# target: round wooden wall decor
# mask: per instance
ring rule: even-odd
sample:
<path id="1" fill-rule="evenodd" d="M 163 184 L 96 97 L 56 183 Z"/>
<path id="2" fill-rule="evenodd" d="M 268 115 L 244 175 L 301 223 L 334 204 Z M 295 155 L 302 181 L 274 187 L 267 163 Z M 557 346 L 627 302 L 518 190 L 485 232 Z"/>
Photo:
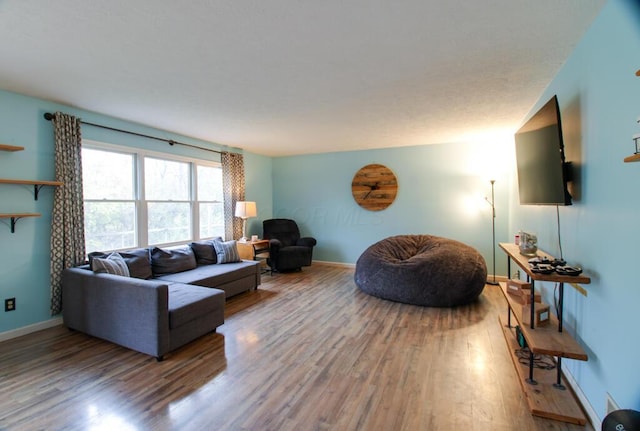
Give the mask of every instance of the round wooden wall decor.
<path id="1" fill-rule="evenodd" d="M 384 210 L 394 202 L 397 194 L 398 185 L 396 176 L 390 169 L 383 165 L 377 164 L 369 164 L 357 171 L 352 180 L 352 195 L 357 204 L 366 209 L 372 211 L 377 211 Z"/>

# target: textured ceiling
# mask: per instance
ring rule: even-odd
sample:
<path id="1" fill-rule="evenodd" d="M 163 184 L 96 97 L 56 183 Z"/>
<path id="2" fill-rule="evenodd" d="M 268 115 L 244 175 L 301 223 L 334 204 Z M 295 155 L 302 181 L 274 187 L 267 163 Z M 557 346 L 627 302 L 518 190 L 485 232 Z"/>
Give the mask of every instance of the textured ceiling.
<path id="1" fill-rule="evenodd" d="M 2 89 L 30 95 L 261 154 L 274 156 L 478 140 L 500 133 L 511 133 L 517 128 L 595 18 L 606 0 L 447 0 L 195 0 L 184 2 L 165 0 L 117 0 L 107 1 L 65 0 L 0 0 L 0 85 Z"/>

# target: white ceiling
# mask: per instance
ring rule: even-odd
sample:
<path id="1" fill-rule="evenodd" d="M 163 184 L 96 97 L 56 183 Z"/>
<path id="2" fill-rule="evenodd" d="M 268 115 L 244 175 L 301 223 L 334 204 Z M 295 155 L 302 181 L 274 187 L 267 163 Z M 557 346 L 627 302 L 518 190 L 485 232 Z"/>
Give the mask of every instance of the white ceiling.
<path id="1" fill-rule="evenodd" d="M 588 28 L 606 0 L 190 0 L 121 0 L 99 1 L 75 0 L 0 0 L 0 88 L 54 101 L 256 153 L 273 156 L 468 141 L 495 133 L 514 132 Z"/>

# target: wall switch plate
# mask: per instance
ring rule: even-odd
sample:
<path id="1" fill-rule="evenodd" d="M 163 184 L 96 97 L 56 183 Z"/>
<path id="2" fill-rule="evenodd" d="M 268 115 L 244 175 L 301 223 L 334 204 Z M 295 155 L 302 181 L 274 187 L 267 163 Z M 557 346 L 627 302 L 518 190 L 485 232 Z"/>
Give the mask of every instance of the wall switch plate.
<path id="1" fill-rule="evenodd" d="M 12 311 L 14 311 L 16 308 L 16 299 L 14 298 L 7 298 L 9 299 L 5 299 L 5 312 Z"/>

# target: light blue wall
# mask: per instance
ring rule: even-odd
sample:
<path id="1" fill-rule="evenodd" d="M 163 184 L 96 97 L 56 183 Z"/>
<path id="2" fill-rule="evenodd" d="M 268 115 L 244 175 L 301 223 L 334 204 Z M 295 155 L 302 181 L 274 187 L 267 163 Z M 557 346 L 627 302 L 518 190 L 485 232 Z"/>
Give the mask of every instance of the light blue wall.
<path id="1" fill-rule="evenodd" d="M 40 192 L 38 201 L 34 201 L 32 187 L 12 185 L 0 185 L 0 213 L 35 212 L 43 214 L 41 218 L 29 218 L 18 221 L 15 234 L 10 232 L 10 219 L 0 219 L 0 333 L 50 319 L 49 304 L 49 243 L 53 190 L 48 186 Z M 79 116 L 82 120 L 174 140 L 188 144 L 214 149 L 225 149 L 218 145 L 116 119 L 95 113 L 84 111 L 42 100 L 0 90 L 0 143 L 23 146 L 26 150 L 18 152 L 0 152 L 0 178 L 54 180 L 53 137 L 52 123 L 42 118 L 45 112 L 59 111 Z M 165 143 L 88 126 L 82 126 L 83 138 L 108 143 L 130 146 L 185 156 L 219 161 L 219 154 L 180 146 L 170 146 Z M 261 216 L 268 219 L 271 215 L 271 159 L 245 153 L 247 177 L 246 182 L 246 198 L 258 201 Z M 16 311 L 4 312 L 4 299 L 16 297 Z"/>
<path id="2" fill-rule="evenodd" d="M 273 201 L 272 180 L 272 158 L 251 153 L 244 153 L 245 173 L 245 199 L 251 201 L 255 201 L 257 208 L 257 218 L 252 218 L 247 220 L 247 236 L 254 235 L 262 236 L 262 221 L 268 219 L 272 218 L 272 205 Z"/>
<path id="3" fill-rule="evenodd" d="M 568 286 L 565 296 L 566 323 L 589 354 L 589 362 L 567 360 L 563 363 L 577 381 L 596 413 L 602 419 L 606 413 L 604 393 L 609 392 L 620 407 L 640 410 L 640 374 L 638 367 L 640 344 L 637 332 L 640 285 L 638 281 L 640 232 L 640 163 L 623 163 L 623 159 L 635 151 L 631 136 L 640 132 L 640 124 L 635 123 L 640 114 L 640 78 L 634 75 L 640 67 L 640 12 L 636 2 L 624 0 L 610 0 L 561 70 L 543 94 L 534 110 L 556 93 L 559 100 L 567 149 L 567 160 L 578 163 L 578 197 L 573 206 L 560 208 L 562 242 L 565 259 L 584 268 L 592 278 L 592 284 L 584 286 L 589 293 L 586 298 Z M 558 256 L 555 207 L 519 207 L 516 194 L 513 201 L 511 231 L 524 228 L 537 232 L 540 248 Z M 547 283 L 545 287 L 547 300 L 551 302 L 552 286 Z"/>
<path id="4" fill-rule="evenodd" d="M 401 234 L 430 234 L 457 239 L 478 249 L 483 254 L 491 272 L 492 253 L 491 210 L 484 198 L 491 195 L 490 176 L 496 178 L 496 236 L 498 242 L 507 240 L 509 175 L 501 171 L 493 171 L 491 161 L 507 159 L 513 165 L 512 145 L 496 144 L 480 145 L 469 143 L 410 147 L 276 158 L 273 163 L 274 216 L 296 219 L 303 234 L 314 236 L 319 241 L 313 259 L 354 264 L 367 247 L 386 237 Z M 354 175 L 363 165 L 378 163 L 389 167 L 396 175 L 399 185 L 396 201 L 387 209 L 377 212 L 368 211 L 358 206 L 352 197 L 351 184 Z M 497 269 L 498 274 L 506 274 L 506 261 L 499 259 Z"/>

